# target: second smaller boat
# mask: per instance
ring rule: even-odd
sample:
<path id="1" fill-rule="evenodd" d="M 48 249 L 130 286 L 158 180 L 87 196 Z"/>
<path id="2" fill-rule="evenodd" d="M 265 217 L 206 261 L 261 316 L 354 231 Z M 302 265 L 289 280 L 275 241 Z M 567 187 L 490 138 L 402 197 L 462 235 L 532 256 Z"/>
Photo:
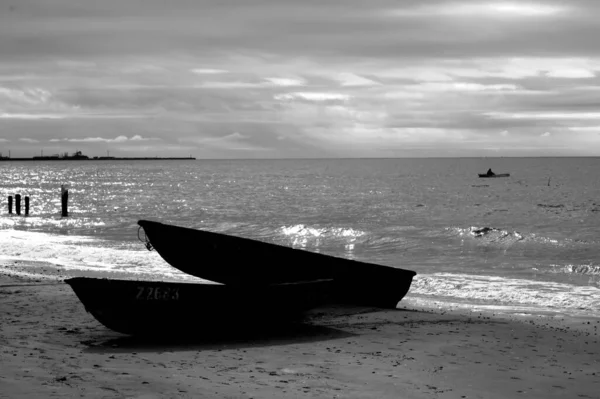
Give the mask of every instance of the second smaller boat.
<path id="1" fill-rule="evenodd" d="M 319 280 L 255 287 L 234 287 L 218 284 L 207 284 L 121 280 L 78 277 L 64 280 L 71 287 L 90 314 L 109 329 L 126 334 L 139 335 L 175 335 L 179 336 L 205 334 L 224 328 L 238 328 L 259 323 L 277 323 L 284 320 L 301 317 L 305 311 L 330 303 L 333 280 Z"/>

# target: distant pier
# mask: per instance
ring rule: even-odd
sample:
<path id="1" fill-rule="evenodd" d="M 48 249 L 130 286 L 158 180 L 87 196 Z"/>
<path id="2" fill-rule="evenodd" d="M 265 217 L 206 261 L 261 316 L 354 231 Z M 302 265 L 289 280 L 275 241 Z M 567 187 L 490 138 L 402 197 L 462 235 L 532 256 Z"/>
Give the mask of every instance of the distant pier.
<path id="1" fill-rule="evenodd" d="M 37 157 L 35 158 L 0 158 L 0 162 L 3 161 L 113 161 L 142 160 L 196 160 L 196 157 L 113 157 L 102 157 L 83 159 L 70 159 L 43 157 Z"/>
<path id="2" fill-rule="evenodd" d="M 0 161 L 123 161 L 134 160 L 136 161 L 143 160 L 196 160 L 196 158 L 191 156 L 187 157 L 129 157 L 95 156 L 91 158 L 81 153 L 81 151 L 77 151 L 72 156 L 66 153 L 62 155 L 36 156 L 28 158 L 3 157 L 0 153 Z"/>

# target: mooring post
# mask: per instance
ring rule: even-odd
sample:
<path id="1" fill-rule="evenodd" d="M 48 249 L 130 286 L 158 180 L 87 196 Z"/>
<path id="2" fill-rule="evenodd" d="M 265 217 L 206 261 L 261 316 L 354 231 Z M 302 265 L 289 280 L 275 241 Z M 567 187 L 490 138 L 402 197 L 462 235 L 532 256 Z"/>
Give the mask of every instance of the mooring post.
<path id="1" fill-rule="evenodd" d="M 17 215 L 20 215 L 21 213 L 21 196 L 20 194 L 16 194 L 15 197 L 15 210 Z"/>
<path id="2" fill-rule="evenodd" d="M 29 214 L 29 196 L 25 196 L 24 201 L 25 199 L 25 216 L 28 216 Z"/>
<path id="3" fill-rule="evenodd" d="M 65 185 L 61 185 L 61 195 L 62 213 L 62 217 L 67 217 L 68 215 L 68 189 L 66 189 Z"/>
<path id="4" fill-rule="evenodd" d="M 12 196 L 8 196 L 8 213 L 11 214 L 12 214 L 13 202 L 13 198 Z"/>

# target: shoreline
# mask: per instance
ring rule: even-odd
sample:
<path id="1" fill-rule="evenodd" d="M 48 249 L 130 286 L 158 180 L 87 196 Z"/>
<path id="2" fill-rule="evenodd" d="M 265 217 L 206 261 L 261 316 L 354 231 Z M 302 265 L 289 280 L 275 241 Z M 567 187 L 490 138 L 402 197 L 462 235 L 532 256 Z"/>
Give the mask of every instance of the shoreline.
<path id="1" fill-rule="evenodd" d="M 413 281 L 407 296 L 400 302 L 400 306 L 410 305 L 411 307 L 443 312 L 452 310 L 460 312 L 471 313 L 475 312 L 495 317 L 513 317 L 518 319 L 527 318 L 544 320 L 553 319 L 569 325 L 573 325 L 580 321 L 600 322 L 600 314 L 595 314 L 589 309 L 574 309 L 546 308 L 535 305 L 521 305 L 517 306 L 505 305 L 497 305 L 489 303 L 475 303 L 454 298 L 440 298 L 413 292 L 416 281 L 419 277 L 428 276 L 418 274 Z M 170 271 L 169 275 L 152 272 L 129 272 L 122 270 L 108 270 L 65 267 L 42 261 L 8 259 L 0 260 L 0 273 L 12 277 L 44 281 L 52 280 L 59 281 L 72 277 L 87 277 L 150 281 L 201 283 L 216 283 L 184 273 L 165 263 L 165 270 Z"/>
<path id="2" fill-rule="evenodd" d="M 199 337 L 191 341 L 151 340 L 127 336 L 108 330 L 87 313 L 71 289 L 58 277 L 52 281 L 6 275 L 0 263 L 0 346 L 3 372 L 0 378 L 0 398 L 91 397 L 189 398 L 201 396 L 239 398 L 398 398 L 503 398 L 525 396 L 532 398 L 567 397 L 594 398 L 600 390 L 600 322 L 573 324 L 553 318 L 512 316 L 454 309 L 437 309 L 414 305 L 410 300 L 400 302 L 398 310 L 371 310 L 356 314 L 337 313 L 333 310 L 319 310 L 305 323 L 254 333 L 241 326 L 238 332 L 218 337 Z M 202 322 L 200 306 L 198 317 Z"/>

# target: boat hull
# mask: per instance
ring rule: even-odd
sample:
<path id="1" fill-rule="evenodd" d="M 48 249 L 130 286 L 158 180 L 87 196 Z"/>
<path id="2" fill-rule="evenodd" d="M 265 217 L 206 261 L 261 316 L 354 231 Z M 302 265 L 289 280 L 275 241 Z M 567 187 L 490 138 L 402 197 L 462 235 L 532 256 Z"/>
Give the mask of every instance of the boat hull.
<path id="1" fill-rule="evenodd" d="M 208 280 L 232 286 L 265 285 L 324 279 L 334 279 L 335 295 L 340 303 L 351 303 L 356 305 L 375 306 L 386 308 L 395 308 L 408 291 L 415 273 L 414 271 L 345 259 L 240 237 L 170 225 L 151 221 L 141 220 L 137 223 L 143 228 L 150 248 L 154 249 L 172 266 L 185 273 Z"/>
<path id="2" fill-rule="evenodd" d="M 478 174 L 479 178 L 497 178 L 508 177 L 511 175 L 507 173 L 505 174 L 498 174 L 492 175 L 482 174 Z"/>
<path id="3" fill-rule="evenodd" d="M 102 324 L 110 329 L 124 334 L 141 335 L 180 335 L 186 332 L 193 334 L 214 332 L 224 328 L 238 327 L 249 322 L 255 323 L 274 322 L 301 317 L 307 311 L 330 303 L 332 282 L 327 280 L 295 283 L 256 288 L 248 287 L 231 287 L 223 285 L 104 279 L 78 277 L 64 280 L 71 287 L 88 312 Z"/>

